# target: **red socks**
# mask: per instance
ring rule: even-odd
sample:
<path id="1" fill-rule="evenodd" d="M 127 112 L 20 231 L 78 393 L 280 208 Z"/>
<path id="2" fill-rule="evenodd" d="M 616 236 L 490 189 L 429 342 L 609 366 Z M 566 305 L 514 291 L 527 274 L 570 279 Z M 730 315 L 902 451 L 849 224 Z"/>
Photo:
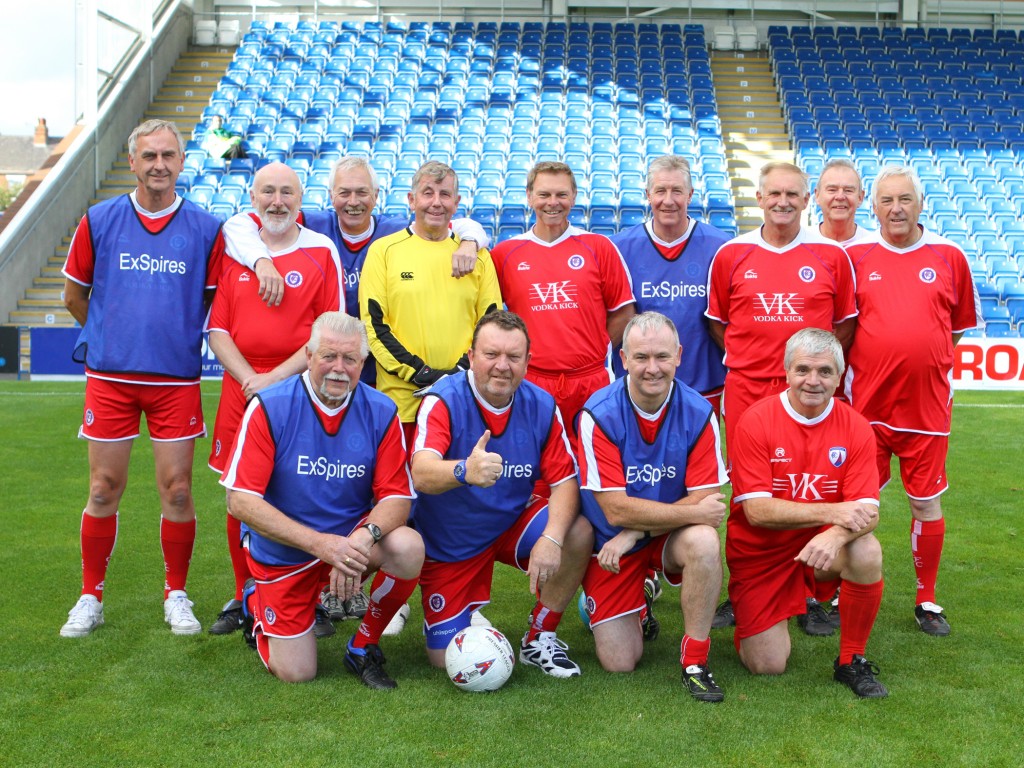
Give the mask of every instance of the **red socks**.
<path id="1" fill-rule="evenodd" d="M 185 590 L 186 582 L 196 534 L 196 519 L 183 523 L 176 523 L 161 516 L 160 535 L 166 574 L 164 592 L 165 601 L 170 592 L 176 590 Z"/>
<path id="2" fill-rule="evenodd" d="M 711 642 L 709 637 L 704 640 L 696 640 L 689 636 L 684 634 L 680 648 L 680 662 L 684 669 L 690 666 L 694 665 L 707 666 Z"/>
<path id="3" fill-rule="evenodd" d="M 369 598 L 369 607 L 357 632 L 349 643 L 354 648 L 359 649 L 371 644 L 378 644 L 381 636 L 391 619 L 408 600 L 418 583 L 418 578 L 402 580 L 379 569 L 372 583 Z"/>
<path id="4" fill-rule="evenodd" d="M 924 521 L 912 520 L 911 533 L 911 548 L 917 580 L 917 590 L 916 605 L 926 602 L 935 602 L 935 591 L 945 532 L 945 518 L 932 521 Z"/>
<path id="5" fill-rule="evenodd" d="M 839 660 L 839 665 L 850 664 L 854 655 L 863 655 L 881 603 L 884 583 L 881 579 L 875 583 L 866 585 L 843 580 L 841 586 L 841 618 Z"/>
<path id="6" fill-rule="evenodd" d="M 546 607 L 538 600 L 530 616 L 529 623 L 529 629 L 524 644 L 527 644 L 534 641 L 541 632 L 555 632 L 564 613 L 552 611 Z"/>
<path id="7" fill-rule="evenodd" d="M 241 601 L 245 582 L 252 576 L 246 556 L 246 552 L 241 545 L 241 522 L 229 513 L 226 517 L 227 540 L 235 584 L 235 592 L 234 599 Z"/>
<path id="8" fill-rule="evenodd" d="M 89 515 L 83 511 L 80 538 L 81 544 L 83 583 L 82 594 L 92 594 L 102 603 L 105 577 L 109 561 L 116 542 L 118 519 L 117 514 L 102 518 Z"/>

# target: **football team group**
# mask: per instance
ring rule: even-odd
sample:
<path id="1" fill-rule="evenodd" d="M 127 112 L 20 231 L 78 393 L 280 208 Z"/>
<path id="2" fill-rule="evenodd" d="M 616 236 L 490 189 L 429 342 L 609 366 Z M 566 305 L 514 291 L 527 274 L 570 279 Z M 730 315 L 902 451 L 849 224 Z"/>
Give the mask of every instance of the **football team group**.
<path id="1" fill-rule="evenodd" d="M 331 180 L 332 210 L 303 210 L 301 181 L 285 163 L 265 164 L 252 178 L 252 212 L 221 221 L 175 193 L 185 154 L 175 125 L 152 119 L 134 129 L 127 146 L 137 189 L 91 207 L 76 232 L 64 270 L 66 307 L 83 327 L 75 353 L 87 376 L 81 435 L 88 444 L 89 496 L 81 518 L 82 592 L 59 634 L 84 637 L 104 623 L 103 591 L 134 441 L 144 412 L 154 452 L 165 572 L 164 617 L 175 635 L 201 632 L 185 587 L 197 529 L 191 481 L 195 439 L 206 435 L 199 388 L 203 331 L 225 370 L 209 460 L 226 491 L 227 542 L 236 590 L 208 631 L 219 636 L 241 630 L 270 672 L 285 681 L 309 681 L 317 672 L 316 638 L 335 633 L 334 620 L 358 620 L 342 663 L 369 688 L 391 689 L 380 638 L 401 631 L 418 584 L 428 661 L 442 667 L 448 642 L 463 628 L 484 623 L 496 561 L 521 570 L 536 600 L 519 647 L 520 661 L 558 679 L 582 674 L 557 630 L 566 610 L 580 608 L 605 671 L 630 672 L 661 628 L 653 609 L 665 582 L 680 588 L 682 685 L 698 701 L 724 700 L 709 664 L 711 629 L 734 625 L 735 652 L 751 674 L 781 675 L 791 653 L 790 618 L 807 634 L 840 636 L 833 677 L 863 698 L 888 695 L 865 651 L 884 592 L 878 501 L 895 453 L 911 511 L 910 544 L 917 581 L 912 613 L 923 633 L 941 637 L 951 630 L 935 592 L 945 528 L 941 506 L 951 415 L 950 372 L 956 341 L 978 322 L 977 301 L 966 258 L 955 244 L 921 227 L 922 186 L 910 167 L 886 166 L 869 190 L 879 231 L 858 227 L 856 213 L 866 194 L 854 165 L 842 160 L 827 164 L 813 192 L 822 223 L 808 228 L 809 178 L 795 165 L 771 162 L 760 171 L 757 198 L 764 225 L 734 239 L 687 215 L 694 188 L 687 159 L 667 155 L 651 161 L 645 183 L 651 218 L 610 238 L 571 225 L 577 190 L 572 168 L 542 161 L 528 173 L 527 198 L 535 220 L 526 232 L 492 246 L 482 226 L 459 217 L 458 177 L 448 165 L 430 160 L 415 173 L 408 196 L 411 218 L 374 216 L 379 180 L 360 156 L 340 159 Z M 720 602 L 724 534 L 729 600 Z"/>

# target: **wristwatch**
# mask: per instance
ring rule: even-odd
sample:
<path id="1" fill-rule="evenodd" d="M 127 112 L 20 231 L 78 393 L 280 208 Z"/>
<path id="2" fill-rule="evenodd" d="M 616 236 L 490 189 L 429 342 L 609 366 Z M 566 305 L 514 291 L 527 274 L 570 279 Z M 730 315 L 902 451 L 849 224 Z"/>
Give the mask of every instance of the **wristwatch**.
<path id="1" fill-rule="evenodd" d="M 371 523 L 367 523 L 360 527 L 367 529 L 371 535 L 374 544 L 377 544 L 383 537 L 382 530 L 375 524 Z"/>
<path id="2" fill-rule="evenodd" d="M 460 484 L 465 485 L 468 483 L 466 476 L 466 460 L 463 459 L 457 462 L 453 470 L 454 477 Z"/>

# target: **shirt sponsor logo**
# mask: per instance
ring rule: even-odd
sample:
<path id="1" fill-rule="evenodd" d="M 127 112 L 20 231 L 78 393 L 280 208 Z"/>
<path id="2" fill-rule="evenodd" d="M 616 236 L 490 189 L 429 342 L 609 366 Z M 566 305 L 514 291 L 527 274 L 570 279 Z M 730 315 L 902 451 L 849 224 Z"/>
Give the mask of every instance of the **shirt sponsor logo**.
<path id="1" fill-rule="evenodd" d="M 675 283 L 666 280 L 658 283 L 643 281 L 640 285 L 640 296 L 644 299 L 667 299 L 671 301 L 687 298 L 704 298 L 707 294 L 706 284 L 692 284 L 680 281 Z"/>
<path id="2" fill-rule="evenodd" d="M 816 502 L 824 500 L 828 496 L 835 496 L 838 490 L 838 480 L 828 480 L 828 475 L 803 473 L 794 473 L 773 480 L 773 493 L 786 495 L 795 500 L 809 502 Z"/>
<path id="3" fill-rule="evenodd" d="M 293 288 L 301 286 L 303 279 L 301 272 L 294 270 L 287 272 L 285 278 L 285 282 L 288 286 Z"/>
<path id="4" fill-rule="evenodd" d="M 830 463 L 837 468 L 842 466 L 845 462 L 847 457 L 847 449 L 844 447 L 833 447 L 829 449 L 828 455 Z"/>
<path id="5" fill-rule="evenodd" d="M 574 254 L 570 256 L 567 262 L 568 265 L 571 269 L 576 270 L 582 269 L 585 265 L 585 261 L 582 255 Z"/>
<path id="6" fill-rule="evenodd" d="M 802 322 L 803 318 L 802 312 L 804 301 L 797 293 L 780 294 L 782 293 L 770 294 L 758 293 L 756 296 L 753 319 L 759 322 Z M 757 311 L 759 305 L 761 312 Z"/>
<path id="7" fill-rule="evenodd" d="M 532 310 L 537 311 L 567 309 L 574 309 L 578 307 L 577 300 L 577 286 L 570 281 L 565 281 L 543 284 L 534 282 L 531 293 L 534 300 Z"/>
<path id="8" fill-rule="evenodd" d="M 929 267 L 925 267 L 919 274 L 919 277 L 922 282 L 929 284 L 935 281 L 937 276 L 935 270 Z"/>
<path id="9" fill-rule="evenodd" d="M 360 276 L 360 272 L 355 270 L 344 271 L 344 282 L 346 289 L 349 289 L 358 287 Z"/>
<path id="10" fill-rule="evenodd" d="M 626 467 L 626 481 L 628 485 L 646 485 L 655 486 L 663 480 L 676 478 L 677 470 L 674 465 L 664 465 L 658 467 L 648 464 L 638 466 L 632 466 Z"/>
<path id="11" fill-rule="evenodd" d="M 119 256 L 119 267 L 120 271 L 141 272 L 152 274 L 171 274 L 184 275 L 187 271 L 186 262 L 143 254 L 136 256 L 123 251 Z"/>
<path id="12" fill-rule="evenodd" d="M 804 266 L 798 271 L 798 275 L 801 280 L 807 283 L 812 282 L 815 278 L 816 274 L 814 269 L 809 266 Z"/>
<path id="13" fill-rule="evenodd" d="M 346 464 L 323 456 L 317 457 L 312 457 L 300 454 L 297 458 L 296 473 L 301 476 L 322 478 L 329 481 L 335 479 L 351 479 L 364 477 L 367 473 L 367 466 L 363 464 Z"/>
<path id="14" fill-rule="evenodd" d="M 533 466 L 529 464 L 520 465 L 516 464 L 504 463 L 502 471 L 502 476 L 508 478 L 529 478 L 533 476 Z"/>

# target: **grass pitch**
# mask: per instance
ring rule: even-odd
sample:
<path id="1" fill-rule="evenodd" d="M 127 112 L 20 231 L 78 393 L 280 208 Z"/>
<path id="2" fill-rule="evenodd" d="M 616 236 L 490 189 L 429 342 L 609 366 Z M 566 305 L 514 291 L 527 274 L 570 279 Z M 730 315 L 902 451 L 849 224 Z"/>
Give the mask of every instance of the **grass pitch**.
<path id="1" fill-rule="evenodd" d="M 1022 563 L 1024 393 L 959 393 L 949 463 L 951 489 L 943 499 L 949 526 L 938 592 L 954 630 L 945 640 L 923 636 L 912 619 L 914 580 L 909 551 L 909 510 L 898 482 L 884 490 L 879 532 L 886 556 L 886 593 L 868 652 L 892 694 L 883 701 L 861 701 L 830 679 L 837 638 L 807 638 L 793 626 L 793 654 L 785 676 L 757 679 L 741 668 L 728 630 L 714 632 L 711 664 L 727 698 L 722 705 L 701 705 L 687 697 L 679 681 L 677 591 L 668 588 L 656 607 L 663 631 L 633 675 L 613 676 L 600 670 L 589 636 L 571 608 L 559 630 L 584 670 L 582 678 L 559 682 L 518 664 L 510 682 L 497 694 L 462 694 L 425 663 L 416 604 L 406 633 L 383 644 L 398 691 L 374 692 L 364 688 L 340 665 L 344 642 L 355 627 L 348 621 L 319 646 L 320 677 L 308 685 L 284 685 L 268 675 L 239 637 L 173 637 L 162 620 L 158 509 L 148 440 L 137 441 L 105 598 L 106 625 L 84 640 L 62 639 L 57 633 L 80 588 L 78 528 L 87 490 L 86 447 L 76 438 L 83 384 L 0 382 L 0 495 L 4 511 L 0 534 L 0 766 L 329 766 L 637 766 L 1021 766 L 1024 625 L 1018 613 Z M 195 485 L 200 529 L 189 585 L 199 618 L 207 627 L 232 590 L 224 541 L 223 494 L 206 462 L 209 439 L 197 443 Z M 523 576 L 499 566 L 488 616 L 516 645 L 532 603 Z M 207 418 L 212 422 L 217 390 L 205 384 Z"/>

